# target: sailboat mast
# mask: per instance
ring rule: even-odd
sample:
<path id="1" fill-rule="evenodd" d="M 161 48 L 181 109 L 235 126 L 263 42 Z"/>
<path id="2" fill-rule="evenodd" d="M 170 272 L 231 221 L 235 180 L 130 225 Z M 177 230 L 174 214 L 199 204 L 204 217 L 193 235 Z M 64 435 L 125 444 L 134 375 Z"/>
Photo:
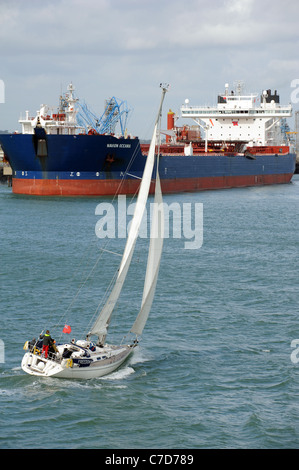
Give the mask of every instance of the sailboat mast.
<path id="1" fill-rule="evenodd" d="M 161 83 L 160 86 L 162 90 L 161 100 L 160 103 L 159 110 L 157 114 L 157 119 L 156 117 L 155 125 L 158 129 L 158 125 L 160 125 L 162 116 L 162 109 L 165 96 L 165 95 L 168 90 L 168 85 L 165 85 Z M 160 126 L 159 128 L 159 144 L 160 142 Z"/>
<path id="2" fill-rule="evenodd" d="M 137 199 L 135 210 L 122 259 L 120 265 L 117 278 L 114 286 L 107 301 L 87 336 L 96 335 L 98 336 L 98 344 L 103 344 L 106 338 L 107 330 L 114 307 L 119 297 L 129 268 L 134 250 L 140 227 L 147 201 L 151 182 L 155 158 L 155 151 L 157 132 L 158 123 L 161 118 L 162 111 L 162 107 L 167 87 L 161 84 L 162 94 L 159 109 L 155 123 L 154 130 L 151 142 Z"/>
<path id="3" fill-rule="evenodd" d="M 138 336 L 141 335 L 147 321 L 151 308 L 154 297 L 158 276 L 163 246 L 164 236 L 164 211 L 161 187 L 159 173 L 159 160 L 160 138 L 160 130 L 162 111 L 162 107 L 164 98 L 167 88 L 164 87 L 163 90 L 160 107 L 156 123 L 156 127 L 159 123 L 158 148 L 158 152 L 156 170 L 156 178 L 154 204 L 154 208 L 151 222 L 150 243 L 147 264 L 141 308 L 133 325 L 130 331 Z"/>

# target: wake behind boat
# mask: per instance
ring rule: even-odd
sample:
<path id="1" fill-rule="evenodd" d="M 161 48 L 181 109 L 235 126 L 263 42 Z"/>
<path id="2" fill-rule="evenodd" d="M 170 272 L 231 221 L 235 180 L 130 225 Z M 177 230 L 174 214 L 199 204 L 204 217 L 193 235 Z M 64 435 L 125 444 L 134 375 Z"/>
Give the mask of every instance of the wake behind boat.
<path id="1" fill-rule="evenodd" d="M 91 329 L 84 340 L 56 345 L 53 352 L 44 351 L 36 341 L 25 343 L 24 349 L 28 349 L 22 360 L 22 368 L 26 373 L 38 376 L 80 379 L 95 378 L 109 374 L 121 366 L 130 355 L 138 343 L 138 338 L 142 333 L 149 315 L 155 292 L 163 246 L 164 219 L 161 188 L 158 170 L 158 160 L 155 182 L 155 192 L 154 207 L 152 219 L 149 249 L 141 308 L 130 331 L 136 337 L 130 344 L 112 345 L 105 343 L 112 314 L 121 292 L 129 269 L 150 189 L 155 161 L 157 139 L 161 137 L 157 131 L 160 127 L 162 107 L 167 87 L 162 86 L 162 94 L 149 151 L 144 170 L 137 199 L 135 210 L 126 244 L 116 280 L 108 299 Z M 97 338 L 95 342 L 91 341 L 92 336 Z M 159 150 L 156 157 L 159 158 Z M 47 330 L 46 335 L 50 336 Z"/>

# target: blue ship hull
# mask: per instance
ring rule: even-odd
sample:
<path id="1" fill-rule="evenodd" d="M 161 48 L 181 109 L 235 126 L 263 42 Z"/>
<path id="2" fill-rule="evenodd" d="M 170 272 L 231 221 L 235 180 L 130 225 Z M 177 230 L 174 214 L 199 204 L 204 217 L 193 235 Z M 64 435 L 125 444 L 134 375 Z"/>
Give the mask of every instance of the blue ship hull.
<path id="1" fill-rule="evenodd" d="M 79 195 L 96 195 L 133 194 L 137 189 L 143 172 L 146 156 L 137 138 L 133 139 L 118 138 L 108 135 L 44 135 L 34 134 L 0 134 L 0 144 L 13 170 L 12 192 L 21 194 L 74 196 Z M 167 153 L 163 145 L 159 169 L 163 193 L 248 186 L 266 184 L 289 183 L 295 170 L 295 153 L 264 153 L 247 156 L 239 154 L 210 153 L 186 156 L 182 153 L 182 146 L 177 146 L 178 152 Z"/>

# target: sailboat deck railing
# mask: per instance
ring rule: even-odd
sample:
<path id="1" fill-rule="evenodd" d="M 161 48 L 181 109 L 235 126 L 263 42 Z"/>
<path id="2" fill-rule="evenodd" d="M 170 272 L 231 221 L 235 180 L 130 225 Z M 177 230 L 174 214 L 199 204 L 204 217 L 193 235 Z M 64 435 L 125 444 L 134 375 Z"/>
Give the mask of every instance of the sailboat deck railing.
<path id="1" fill-rule="evenodd" d="M 49 351 L 47 357 L 47 358 L 45 357 L 43 351 L 42 353 L 42 348 L 38 347 L 35 343 L 35 345 L 30 345 L 29 348 L 29 352 L 33 353 L 35 355 L 40 356 L 40 359 L 47 359 L 60 363 L 61 362 L 61 358 L 58 358 L 55 352 L 53 352 Z"/>

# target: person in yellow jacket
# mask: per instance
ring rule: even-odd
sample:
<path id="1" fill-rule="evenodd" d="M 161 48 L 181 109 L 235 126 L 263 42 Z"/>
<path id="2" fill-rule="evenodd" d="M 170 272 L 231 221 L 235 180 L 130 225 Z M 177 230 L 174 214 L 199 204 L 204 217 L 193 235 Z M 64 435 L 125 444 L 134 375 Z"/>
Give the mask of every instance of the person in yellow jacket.
<path id="1" fill-rule="evenodd" d="M 42 353 L 45 353 L 45 358 L 49 357 L 48 356 L 49 347 L 53 344 L 53 339 L 51 338 L 49 330 L 48 331 L 47 329 L 45 334 L 40 336 L 40 340 L 41 338 L 43 340 L 43 344 Z"/>

